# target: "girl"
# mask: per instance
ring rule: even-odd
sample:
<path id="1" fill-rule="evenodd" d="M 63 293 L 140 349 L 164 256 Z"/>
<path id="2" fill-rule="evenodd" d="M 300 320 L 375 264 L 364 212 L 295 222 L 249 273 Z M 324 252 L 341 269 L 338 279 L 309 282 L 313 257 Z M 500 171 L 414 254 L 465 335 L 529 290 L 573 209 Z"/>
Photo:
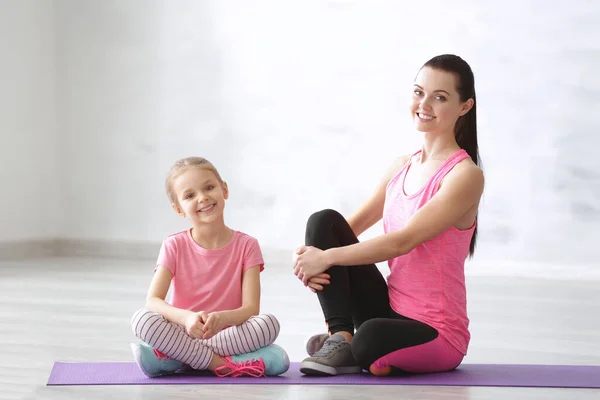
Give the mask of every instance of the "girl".
<path id="1" fill-rule="evenodd" d="M 365 369 L 376 375 L 388 375 L 395 369 L 405 372 L 438 372 L 452 370 L 462 362 L 470 340 L 466 303 L 464 261 L 475 248 L 478 209 L 484 186 L 484 177 L 479 165 L 476 119 L 476 100 L 473 74 L 468 64 L 457 55 L 441 55 L 431 59 L 421 68 L 414 82 L 411 113 L 416 129 L 424 134 L 420 151 L 399 158 L 380 183 L 374 194 L 346 221 L 339 213 L 329 210 L 318 212 L 309 218 L 306 231 L 306 245 L 297 249 L 294 270 L 296 276 L 318 294 L 330 335 L 315 335 L 306 343 L 309 356 L 301 365 L 302 373 L 332 375 L 357 372 Z M 383 218 L 384 235 L 359 243 L 357 236 Z M 391 272 L 386 283 L 375 264 L 387 259 Z"/>
<path id="2" fill-rule="evenodd" d="M 185 366 L 198 370 L 209 370 L 220 376 L 249 376 L 280 375 L 289 369 L 289 358 L 282 348 L 273 344 L 279 333 L 279 323 L 273 315 L 259 315 L 260 291 L 260 272 L 265 268 L 259 244 L 255 238 L 231 229 L 224 224 L 224 206 L 229 194 L 227 185 L 212 164 L 204 158 L 192 157 L 177 161 L 170 171 L 166 180 L 166 191 L 175 213 L 190 220 L 191 229 L 170 235 L 163 241 L 146 300 L 146 308 L 136 312 L 131 320 L 134 334 L 145 344 L 131 344 L 137 365 L 147 376 L 152 377 L 173 373 Z M 173 289 L 171 305 L 164 301 L 172 281 Z"/>

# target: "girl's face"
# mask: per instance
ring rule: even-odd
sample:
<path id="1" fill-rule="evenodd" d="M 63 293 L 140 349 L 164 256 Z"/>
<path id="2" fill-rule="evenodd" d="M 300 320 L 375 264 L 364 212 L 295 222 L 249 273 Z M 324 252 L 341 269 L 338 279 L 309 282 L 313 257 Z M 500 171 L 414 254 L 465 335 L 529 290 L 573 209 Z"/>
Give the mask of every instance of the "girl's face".
<path id="1" fill-rule="evenodd" d="M 195 226 L 212 223 L 216 221 L 223 221 L 223 214 L 225 206 L 225 201 L 228 197 L 228 189 L 225 182 L 220 182 L 212 171 L 208 169 L 200 167 L 189 167 L 172 181 L 172 188 L 177 200 L 177 204 L 173 204 L 174 210 L 180 215 L 189 219 Z"/>
<path id="2" fill-rule="evenodd" d="M 457 85 L 455 74 L 427 67 L 423 67 L 419 72 L 415 80 L 413 88 L 413 95 L 410 110 L 416 129 L 422 132 L 444 133 L 449 132 L 454 133 L 454 127 L 459 117 L 466 114 L 471 108 L 473 104 L 473 100 L 469 99 L 465 102 L 461 102 L 459 95 L 456 89 Z"/>

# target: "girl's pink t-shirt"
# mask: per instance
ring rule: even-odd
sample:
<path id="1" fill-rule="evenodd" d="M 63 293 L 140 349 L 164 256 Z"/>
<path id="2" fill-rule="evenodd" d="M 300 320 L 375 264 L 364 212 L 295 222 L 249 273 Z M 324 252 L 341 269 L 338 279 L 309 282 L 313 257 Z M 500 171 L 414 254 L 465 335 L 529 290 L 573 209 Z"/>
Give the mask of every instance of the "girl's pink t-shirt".
<path id="1" fill-rule="evenodd" d="M 211 312 L 236 309 L 242 306 L 242 277 L 245 270 L 259 265 L 261 273 L 264 269 L 264 262 L 260 247 L 257 239 L 238 231 L 233 231 L 232 240 L 225 246 L 218 249 L 204 249 L 194 242 L 190 229 L 167 236 L 162 244 L 156 265 L 165 267 L 173 274 L 171 306 L 196 312 L 202 311 Z"/>

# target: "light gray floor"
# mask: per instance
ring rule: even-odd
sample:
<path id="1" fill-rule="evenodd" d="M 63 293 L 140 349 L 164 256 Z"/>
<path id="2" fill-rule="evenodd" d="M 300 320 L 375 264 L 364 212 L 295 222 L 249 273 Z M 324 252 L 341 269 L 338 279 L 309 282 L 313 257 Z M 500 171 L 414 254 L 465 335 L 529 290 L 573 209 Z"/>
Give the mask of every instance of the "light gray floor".
<path id="1" fill-rule="evenodd" d="M 0 398 L 13 399 L 183 399 L 214 398 L 252 399 L 265 398 L 283 399 L 378 398 L 385 396 L 408 399 L 600 399 L 600 390 L 521 388 L 401 386 L 260 386 L 226 385 L 45 387 L 53 361 L 131 361 L 129 343 L 134 340 L 128 324 L 131 315 L 142 303 L 151 276 L 152 262 L 87 259 L 49 259 L 0 262 Z M 473 339 L 465 363 L 600 364 L 600 306 L 597 300 L 600 284 L 597 280 L 560 280 L 475 276 L 468 278 L 469 306 Z M 283 325 L 278 343 L 287 349 L 293 362 L 304 358 L 304 341 L 307 336 L 324 329 L 316 298 L 291 275 L 289 260 L 266 252 L 267 268 L 263 274 L 263 311 L 276 314 Z"/>

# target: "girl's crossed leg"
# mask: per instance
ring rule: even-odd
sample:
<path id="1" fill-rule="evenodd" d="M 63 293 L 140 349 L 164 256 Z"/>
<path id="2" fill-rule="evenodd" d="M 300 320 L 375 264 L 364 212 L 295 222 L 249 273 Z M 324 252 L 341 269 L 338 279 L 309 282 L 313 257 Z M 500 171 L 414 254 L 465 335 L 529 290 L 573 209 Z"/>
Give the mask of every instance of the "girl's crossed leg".
<path id="1" fill-rule="evenodd" d="M 242 324 L 224 329 L 208 340 L 193 338 L 186 333 L 183 326 L 169 321 L 160 314 L 152 312 L 146 309 L 141 309 L 135 313 L 131 321 L 134 334 L 140 339 L 151 346 L 156 350 L 174 360 L 180 361 L 194 369 L 201 370 L 209 369 L 214 354 L 223 357 L 240 355 L 252 352 L 274 343 L 278 336 L 280 329 L 279 322 L 273 315 L 267 314 L 252 317 Z"/>

